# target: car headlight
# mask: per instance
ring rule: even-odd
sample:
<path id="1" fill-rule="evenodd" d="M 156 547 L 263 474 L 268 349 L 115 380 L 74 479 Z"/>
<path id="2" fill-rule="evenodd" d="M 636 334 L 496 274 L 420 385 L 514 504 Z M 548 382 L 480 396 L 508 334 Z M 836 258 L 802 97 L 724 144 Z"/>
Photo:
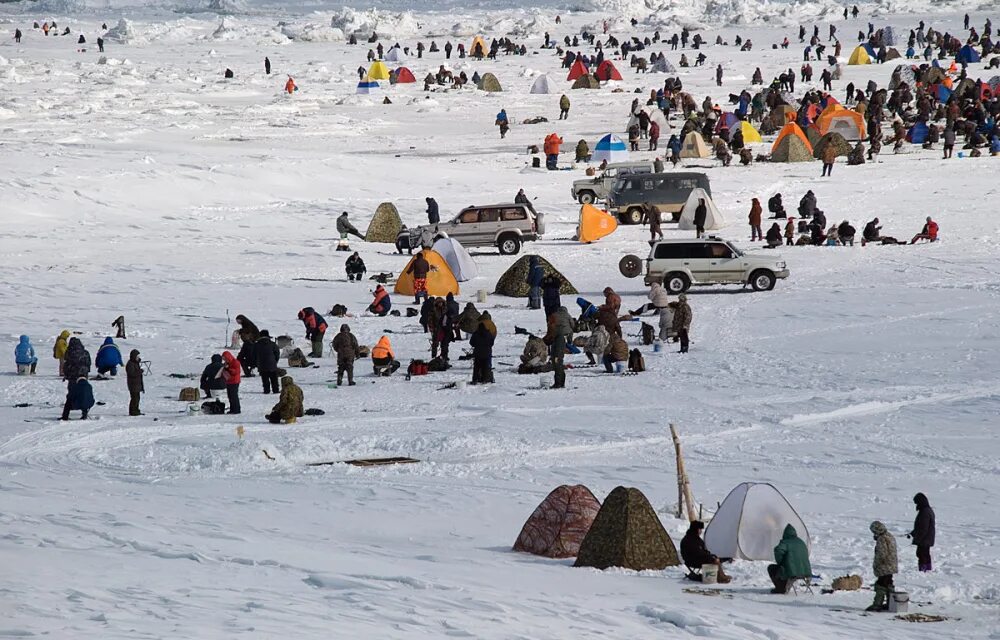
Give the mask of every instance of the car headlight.
<path id="1" fill-rule="evenodd" d="M 783 261 L 778 261 L 776 265 L 778 269 L 785 269 L 786 267 L 786 263 Z"/>

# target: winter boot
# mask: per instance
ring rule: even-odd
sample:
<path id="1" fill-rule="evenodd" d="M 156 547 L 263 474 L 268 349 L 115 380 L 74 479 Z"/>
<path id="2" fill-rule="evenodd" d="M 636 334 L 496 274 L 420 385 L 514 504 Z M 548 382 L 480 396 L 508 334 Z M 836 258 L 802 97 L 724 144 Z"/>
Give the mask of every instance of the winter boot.
<path id="1" fill-rule="evenodd" d="M 888 589 L 880 585 L 875 585 L 874 589 L 875 594 L 873 602 L 870 606 L 866 608 L 866 611 L 875 612 L 884 611 L 888 609 L 887 599 L 888 597 Z"/>

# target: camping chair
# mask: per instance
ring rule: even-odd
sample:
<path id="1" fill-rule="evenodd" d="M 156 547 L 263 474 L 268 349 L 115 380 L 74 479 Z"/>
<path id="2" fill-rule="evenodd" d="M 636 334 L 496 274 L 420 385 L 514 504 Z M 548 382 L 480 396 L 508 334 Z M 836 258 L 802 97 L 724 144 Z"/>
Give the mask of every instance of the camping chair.
<path id="1" fill-rule="evenodd" d="M 798 577 L 787 580 L 787 584 L 786 593 L 793 593 L 798 596 L 800 587 L 811 595 L 814 595 L 811 582 L 811 576 L 807 577 Z"/>

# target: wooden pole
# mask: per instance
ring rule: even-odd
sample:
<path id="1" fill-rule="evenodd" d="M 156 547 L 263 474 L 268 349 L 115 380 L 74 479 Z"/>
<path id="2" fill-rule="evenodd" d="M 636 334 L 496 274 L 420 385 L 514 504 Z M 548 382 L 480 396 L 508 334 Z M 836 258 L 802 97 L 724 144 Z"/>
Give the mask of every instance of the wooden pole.
<path id="1" fill-rule="evenodd" d="M 671 424 L 670 428 L 675 447 L 678 481 L 678 493 L 679 493 L 677 517 L 682 517 L 686 508 L 687 515 L 689 522 L 698 519 L 695 503 L 691 489 L 684 462 L 679 437 L 675 425 Z"/>

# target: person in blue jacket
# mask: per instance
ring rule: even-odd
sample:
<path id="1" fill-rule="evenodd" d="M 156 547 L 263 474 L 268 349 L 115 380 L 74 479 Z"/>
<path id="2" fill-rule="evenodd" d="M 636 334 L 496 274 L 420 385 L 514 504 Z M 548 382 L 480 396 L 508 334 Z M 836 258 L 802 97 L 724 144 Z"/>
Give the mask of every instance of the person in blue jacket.
<path id="1" fill-rule="evenodd" d="M 88 413 L 95 403 L 92 387 L 86 377 L 81 377 L 76 380 L 71 380 L 68 384 L 66 401 L 64 407 L 61 420 L 69 420 L 69 412 L 72 410 L 80 410 L 82 413 L 82 419 L 86 420 L 88 417 Z"/>
<path id="2" fill-rule="evenodd" d="M 528 308 L 533 309 L 537 309 L 541 308 L 541 284 L 544 277 L 544 269 L 541 265 L 538 256 L 532 255 L 529 259 L 529 267 L 526 279 L 526 283 L 529 287 L 529 301 Z"/>
<path id="3" fill-rule="evenodd" d="M 33 347 L 27 335 L 20 335 L 19 343 L 15 348 L 14 352 L 15 356 L 15 363 L 18 369 L 22 367 L 28 367 L 30 374 L 34 375 L 36 372 L 37 358 Z"/>
<path id="4" fill-rule="evenodd" d="M 97 368 L 98 376 L 102 376 L 109 371 L 111 376 L 116 376 L 118 367 L 124 366 L 123 360 L 120 352 L 112 337 L 108 336 L 105 340 L 103 344 L 98 350 L 95 363 Z"/>

